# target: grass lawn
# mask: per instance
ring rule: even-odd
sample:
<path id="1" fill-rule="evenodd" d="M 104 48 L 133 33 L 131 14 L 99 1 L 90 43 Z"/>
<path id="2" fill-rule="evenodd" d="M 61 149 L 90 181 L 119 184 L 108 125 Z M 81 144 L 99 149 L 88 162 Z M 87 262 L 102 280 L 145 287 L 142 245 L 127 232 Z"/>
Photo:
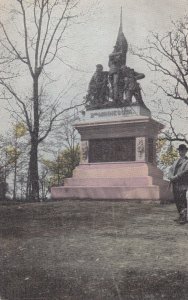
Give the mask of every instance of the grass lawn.
<path id="1" fill-rule="evenodd" d="M 33 299 L 50 300 L 73 299 L 77 300 L 104 299 L 110 300 L 133 299 L 137 300 L 154 299 L 188 299 L 188 224 L 178 226 L 173 220 L 176 216 L 175 204 L 163 205 L 155 203 L 92 201 L 64 201 L 56 202 L 30 204 L 0 205 L 0 300 L 29 300 Z"/>

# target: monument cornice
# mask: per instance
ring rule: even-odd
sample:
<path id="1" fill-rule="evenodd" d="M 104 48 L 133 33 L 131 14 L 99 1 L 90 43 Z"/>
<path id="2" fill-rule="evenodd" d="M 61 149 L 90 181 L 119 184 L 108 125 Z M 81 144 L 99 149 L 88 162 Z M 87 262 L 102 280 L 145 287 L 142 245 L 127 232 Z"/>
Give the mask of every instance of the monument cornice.
<path id="1" fill-rule="evenodd" d="M 84 127 L 84 128 L 89 127 L 109 126 L 112 125 L 112 126 L 116 125 L 116 126 L 124 124 L 134 124 L 145 123 L 149 123 L 153 126 L 157 127 L 159 129 L 157 130 L 162 130 L 164 127 L 164 125 L 155 120 L 150 117 L 144 116 L 136 116 L 132 117 L 120 118 L 108 120 L 88 121 L 81 121 L 77 123 L 74 124 L 74 127 L 77 129 Z"/>

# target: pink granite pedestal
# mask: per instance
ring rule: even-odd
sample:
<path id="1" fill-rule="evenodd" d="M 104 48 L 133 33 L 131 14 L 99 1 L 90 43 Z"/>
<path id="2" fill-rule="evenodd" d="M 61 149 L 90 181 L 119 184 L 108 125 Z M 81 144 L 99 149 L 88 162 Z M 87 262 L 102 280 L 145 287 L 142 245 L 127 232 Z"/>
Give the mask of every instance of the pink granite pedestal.
<path id="1" fill-rule="evenodd" d="M 151 164 L 147 164 L 142 162 L 124 162 L 120 163 L 98 163 L 82 164 L 77 167 L 74 171 L 73 177 L 65 180 L 64 186 L 52 188 L 52 195 L 54 199 L 83 199 L 124 200 L 169 200 L 173 197 L 170 191 L 168 182 L 164 181 L 162 172 Z"/>
<path id="2" fill-rule="evenodd" d="M 169 188 L 169 183 L 163 180 L 163 173 L 156 167 L 156 154 L 155 143 L 157 135 L 163 126 L 151 118 L 150 113 L 145 109 L 135 106 L 133 111 L 129 110 L 114 109 L 86 112 L 86 116 L 75 125 L 81 136 L 81 164 L 73 171 L 73 177 L 65 180 L 64 186 L 54 187 L 51 190 L 52 198 L 58 200 L 68 199 L 115 200 L 172 200 L 172 194 Z M 112 156 L 112 161 L 104 161 L 110 159 Z M 104 146 L 104 149 L 99 148 Z"/>

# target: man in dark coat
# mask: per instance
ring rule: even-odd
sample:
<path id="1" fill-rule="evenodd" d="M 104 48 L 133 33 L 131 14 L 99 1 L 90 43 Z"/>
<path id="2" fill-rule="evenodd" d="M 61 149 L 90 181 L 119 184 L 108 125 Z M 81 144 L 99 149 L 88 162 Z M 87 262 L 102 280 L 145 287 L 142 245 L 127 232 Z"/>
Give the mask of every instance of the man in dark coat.
<path id="1" fill-rule="evenodd" d="M 178 148 L 180 158 L 175 161 L 172 166 L 169 173 L 169 178 L 172 184 L 173 190 L 174 198 L 177 208 L 179 214 L 179 218 L 175 221 L 177 221 L 181 224 L 185 224 L 187 221 L 187 202 L 186 195 L 188 188 L 188 158 L 186 155 L 188 149 L 185 144 L 180 144 Z"/>

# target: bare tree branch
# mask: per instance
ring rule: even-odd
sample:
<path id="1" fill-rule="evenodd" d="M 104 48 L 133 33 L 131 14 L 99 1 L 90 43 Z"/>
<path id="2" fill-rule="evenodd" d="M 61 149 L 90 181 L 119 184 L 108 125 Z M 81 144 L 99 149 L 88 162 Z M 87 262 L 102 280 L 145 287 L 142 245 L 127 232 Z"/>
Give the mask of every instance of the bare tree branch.
<path id="1" fill-rule="evenodd" d="M 51 117 L 48 128 L 45 133 L 42 137 L 40 137 L 38 142 L 41 143 L 48 135 L 52 129 L 53 124 L 57 119 L 58 117 L 62 115 L 66 112 L 77 107 L 83 106 L 83 102 L 82 104 L 78 104 L 65 109 L 57 113 L 56 112 L 54 116 L 51 116 Z"/>
<path id="2" fill-rule="evenodd" d="M 186 17 L 183 21 L 177 22 L 173 22 L 173 30 L 162 36 L 156 33 L 152 33 L 151 37 L 148 41 L 148 46 L 144 48 L 140 49 L 132 50 L 132 53 L 147 63 L 150 69 L 155 72 L 159 72 L 162 76 L 159 77 L 158 82 L 155 81 L 154 84 L 157 88 L 157 90 L 161 90 L 168 98 L 171 103 L 178 103 L 182 106 L 185 105 L 185 110 L 188 109 L 188 46 L 187 42 L 188 32 L 188 20 Z M 188 139 L 186 134 L 179 133 L 177 128 L 174 124 L 174 113 L 173 109 L 169 107 L 168 110 L 166 107 L 166 116 L 165 123 L 168 122 L 169 130 L 163 133 L 168 140 L 175 141 L 179 141 L 183 142 L 188 143 Z M 165 116 L 165 110 L 161 113 Z M 157 118 L 160 118 L 159 114 Z"/>

